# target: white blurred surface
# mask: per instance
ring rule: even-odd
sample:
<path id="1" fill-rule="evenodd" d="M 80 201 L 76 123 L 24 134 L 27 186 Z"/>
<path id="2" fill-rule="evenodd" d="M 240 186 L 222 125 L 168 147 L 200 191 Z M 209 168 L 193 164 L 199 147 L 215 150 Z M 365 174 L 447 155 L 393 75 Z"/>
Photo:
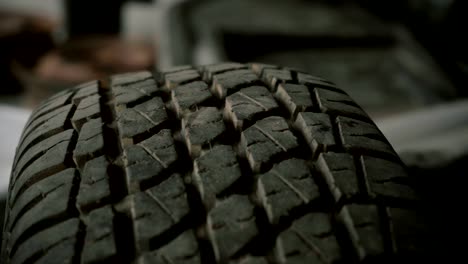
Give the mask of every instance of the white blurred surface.
<path id="1" fill-rule="evenodd" d="M 0 197 L 6 195 L 13 161 L 18 142 L 25 124 L 31 113 L 31 111 L 26 109 L 3 105 L 0 105 Z"/>
<path id="2" fill-rule="evenodd" d="M 0 10 L 6 10 L 10 11 L 36 15 L 42 15 L 50 17 L 58 20 L 62 20 L 64 15 L 63 8 L 63 0 L 0 0 Z"/>

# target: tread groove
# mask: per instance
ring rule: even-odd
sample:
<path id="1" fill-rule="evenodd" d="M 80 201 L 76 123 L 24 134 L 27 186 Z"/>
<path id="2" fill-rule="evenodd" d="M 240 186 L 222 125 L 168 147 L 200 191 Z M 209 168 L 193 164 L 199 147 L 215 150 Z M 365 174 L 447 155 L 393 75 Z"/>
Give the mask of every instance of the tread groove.
<path id="1" fill-rule="evenodd" d="M 181 169 L 181 173 L 182 177 L 191 177 L 194 171 L 192 158 L 190 156 L 190 151 L 185 139 L 182 138 L 182 121 L 183 117 L 179 116 L 176 108 L 170 107 L 166 107 L 167 114 L 170 120 L 174 120 L 170 127 L 172 135 L 175 140 L 176 150 L 179 162 L 176 166 Z M 194 185 L 187 180 L 184 180 L 187 195 L 188 205 L 189 205 L 192 219 L 185 224 L 184 218 L 179 224 L 184 227 L 189 226 L 197 232 L 197 229 L 202 230 L 207 220 L 207 213 L 202 201 Z M 201 263 L 214 263 L 215 257 L 213 249 L 207 240 L 196 232 L 198 235 L 196 236 L 200 257 Z M 164 83 L 168 94 L 162 98 L 166 105 L 177 105 L 173 100 L 177 100 L 176 96 L 170 96 L 171 93 L 163 74 L 162 75 L 162 83 Z M 195 80 L 188 81 L 187 83 L 194 81 L 203 81 L 202 74 L 199 73 L 200 77 Z M 179 235 L 179 231 L 177 234 L 172 234 L 171 238 L 175 238 L 175 235 Z M 152 243 L 154 247 L 161 246 L 156 244 Z M 174 227 L 168 231 L 173 232 Z M 182 85 L 184 83 L 178 83 L 178 86 Z M 207 99 L 210 100 L 213 96 Z"/>
<path id="2" fill-rule="evenodd" d="M 101 114 L 103 123 L 104 152 L 106 157 L 111 165 L 108 168 L 108 175 L 112 175 L 109 179 L 109 185 L 111 196 L 110 200 L 114 203 L 118 202 L 128 195 L 128 188 L 126 182 L 126 175 L 125 170 L 118 164 L 122 154 L 122 143 L 119 136 L 119 132 L 116 127 L 115 102 L 115 98 L 110 87 L 111 83 L 111 79 L 105 79 L 98 82 L 98 91 L 101 96 L 100 101 Z M 135 258 L 134 239 L 132 228 L 131 219 L 125 213 L 115 212 L 114 220 L 115 240 L 116 251 L 120 258 L 125 262 L 130 262 Z"/>

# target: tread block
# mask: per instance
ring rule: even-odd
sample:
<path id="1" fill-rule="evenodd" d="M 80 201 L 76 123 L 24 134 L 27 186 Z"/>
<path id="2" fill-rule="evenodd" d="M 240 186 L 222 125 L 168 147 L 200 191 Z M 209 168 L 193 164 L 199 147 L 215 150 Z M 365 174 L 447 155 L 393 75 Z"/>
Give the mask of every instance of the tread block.
<path id="1" fill-rule="evenodd" d="M 261 84 L 261 83 L 258 77 L 255 73 L 248 69 L 244 69 L 240 70 L 237 70 L 223 73 L 213 76 L 213 80 L 212 91 L 217 97 L 222 99 L 231 94 L 235 92 L 241 88 Z"/>
<path id="2" fill-rule="evenodd" d="M 73 157 L 79 168 L 81 169 L 87 161 L 93 158 L 103 154 L 104 145 L 103 130 L 103 122 L 101 118 L 97 118 L 89 121 L 84 124 L 79 134 L 78 140 L 74 151 L 73 152 Z"/>
<path id="3" fill-rule="evenodd" d="M 269 263 L 265 257 L 253 256 L 245 256 L 247 257 L 243 257 L 240 259 L 228 262 L 230 263 L 228 264 L 267 264 Z"/>
<path id="4" fill-rule="evenodd" d="M 365 205 L 351 204 L 344 207 L 338 216 L 340 218 L 344 220 L 345 226 L 351 238 L 351 240 L 361 259 L 371 256 L 377 256 L 385 253 L 384 240 L 382 233 L 382 229 L 381 222 L 377 206 L 375 205 Z"/>
<path id="5" fill-rule="evenodd" d="M 49 119 L 44 123 L 37 127 L 28 135 L 22 140 L 17 151 L 16 157 L 18 158 L 22 156 L 24 151 L 28 148 L 40 141 L 48 137 L 59 133 L 67 129 L 65 126 L 68 121 L 68 117 L 73 108 L 72 109 L 72 105 L 66 106 L 66 111 L 60 113 L 52 118 Z"/>
<path id="6" fill-rule="evenodd" d="M 309 88 L 303 85 L 300 85 L 285 83 L 279 85 L 275 95 L 278 99 L 288 110 L 291 116 L 295 116 L 297 113 L 306 111 L 311 110 L 314 105 L 312 99 L 312 95 L 309 90 Z"/>
<path id="7" fill-rule="evenodd" d="M 204 107 L 190 114 L 183 119 L 182 120 L 182 134 L 186 142 L 188 149 L 192 156 L 198 156 L 199 153 L 204 145 L 211 144 L 223 134 L 226 129 L 224 123 L 222 112 L 214 107 Z"/>
<path id="8" fill-rule="evenodd" d="M 63 95 L 59 96 L 52 100 L 48 101 L 47 101 L 42 105 L 33 113 L 29 119 L 27 126 L 29 126 L 30 123 L 35 120 L 39 117 L 56 109 L 64 106 L 68 104 L 69 100 L 72 96 L 73 94 L 73 90 L 70 90 L 70 91 Z"/>
<path id="9" fill-rule="evenodd" d="M 247 68 L 247 66 L 243 64 L 231 62 L 227 62 L 225 63 L 209 65 L 202 67 L 203 71 L 203 79 L 206 80 L 212 80 L 213 76 L 220 73 L 235 70 L 243 69 Z"/>
<path id="10" fill-rule="evenodd" d="M 130 86 L 134 84 L 138 84 L 144 82 L 153 78 L 153 76 L 151 72 L 147 71 L 137 71 L 139 72 L 135 72 L 118 74 L 111 76 L 111 83 L 113 87 L 122 86 L 126 87 Z"/>
<path id="11" fill-rule="evenodd" d="M 259 63 L 255 63 L 251 64 L 251 66 L 252 70 L 258 75 L 261 75 L 264 69 L 279 69 L 280 67 L 276 65 L 267 64 Z"/>
<path id="12" fill-rule="evenodd" d="M 11 228 L 13 224 L 21 214 L 25 212 L 24 210 L 36 204 L 41 202 L 43 199 L 57 191 L 59 189 L 63 187 L 63 185 L 70 184 L 77 175 L 78 171 L 70 168 L 46 178 L 38 184 L 31 186 L 29 190 L 22 195 L 18 197 L 14 205 L 11 209 L 9 217 L 8 223 L 5 227 L 9 229 Z"/>
<path id="13" fill-rule="evenodd" d="M 33 263 L 72 263 L 72 259 L 75 253 L 75 246 L 76 240 L 79 230 L 79 219 L 70 219 L 68 220 L 38 233 L 21 244 L 16 252 L 13 256 L 10 263 L 14 264 L 18 263 L 28 263 L 26 261 L 38 253 L 43 257 Z"/>
<path id="14" fill-rule="evenodd" d="M 197 241 L 194 234 L 192 230 L 188 230 L 183 233 L 165 246 L 155 251 L 150 252 L 143 255 L 140 259 L 139 263 L 142 264 L 165 263 L 198 264 L 202 264 L 200 257 Z"/>
<path id="15" fill-rule="evenodd" d="M 245 88 L 227 97 L 225 107 L 225 113 L 232 121 L 236 129 L 242 129 L 246 123 L 250 123 L 260 114 L 270 112 L 280 107 L 278 105 L 269 91 L 265 87 L 255 86 Z"/>
<path id="16" fill-rule="evenodd" d="M 278 154 L 287 153 L 298 147 L 298 143 L 296 137 L 292 134 L 286 121 L 280 117 L 274 116 L 263 119 L 257 122 L 252 126 L 245 130 L 241 135 L 241 145 L 252 169 L 257 172 L 262 170 L 265 164 Z"/>
<path id="17" fill-rule="evenodd" d="M 131 190 L 139 190 L 141 182 L 156 177 L 166 169 L 176 162 L 178 158 L 171 132 L 170 130 L 164 129 L 159 132 L 148 139 L 124 149 L 124 158 L 128 180 L 128 183 Z"/>
<path id="18" fill-rule="evenodd" d="M 110 197 L 111 193 L 109 183 L 109 176 L 107 172 L 108 170 L 109 163 L 103 155 L 99 157 L 89 161 L 85 164 L 82 172 L 81 177 L 80 187 L 76 202 L 79 209 L 82 213 L 87 212 L 89 207 L 94 207 L 98 205 L 107 201 Z"/>
<path id="19" fill-rule="evenodd" d="M 303 112 L 298 114 L 294 125 L 299 129 L 307 142 L 311 150 L 315 153 L 322 151 L 327 151 L 331 147 L 336 145 L 335 139 L 333 134 L 333 130 L 331 122 L 330 117 L 326 114 L 307 112 Z"/>
<path id="20" fill-rule="evenodd" d="M 403 166 L 397 163 L 383 159 L 366 156 L 363 156 L 361 159 L 364 169 L 363 168 L 365 174 L 369 190 L 371 196 L 377 196 L 416 201 L 419 200 L 416 191 L 408 184 L 411 180 Z"/>
<path id="21" fill-rule="evenodd" d="M 143 252 L 148 250 L 150 240 L 155 239 L 159 236 L 168 231 L 177 224 L 185 217 L 189 215 L 190 211 L 185 187 L 180 175 L 174 173 L 170 178 L 156 186 L 143 192 L 137 193 L 132 197 L 132 214 L 137 252 Z"/>
<path id="22" fill-rule="evenodd" d="M 302 84 L 306 84 L 309 86 L 314 87 L 318 87 L 331 88 L 336 91 L 338 92 L 345 93 L 338 88 L 337 88 L 335 84 L 334 83 L 319 77 L 304 73 L 298 72 L 298 82 Z"/>
<path id="23" fill-rule="evenodd" d="M 225 190 L 241 177 L 241 170 L 236 155 L 231 146 L 221 145 L 217 145 L 208 151 L 200 157 L 195 159 L 194 164 L 194 174 L 195 182 L 202 198 L 205 202 L 213 196 L 219 195 L 223 191 Z"/>
<path id="24" fill-rule="evenodd" d="M 161 98 L 156 97 L 151 99 L 132 108 L 124 109 L 118 112 L 117 123 L 120 134 L 124 139 L 132 139 L 136 136 L 144 133 L 154 128 L 159 126 L 168 119 L 165 106 Z"/>
<path id="25" fill-rule="evenodd" d="M 46 152 L 51 148 L 60 143 L 72 140 L 75 131 L 71 129 L 52 136 L 46 139 L 39 144 L 37 144 L 32 147 L 26 152 L 24 154 L 19 160 L 16 164 L 13 173 L 15 179 L 19 172 L 23 171 L 27 165 L 34 160 L 38 158 Z"/>
<path id="26" fill-rule="evenodd" d="M 193 69 L 193 66 L 191 65 L 181 65 L 179 66 L 174 66 L 167 69 L 164 69 L 160 72 L 163 74 L 165 74 L 179 72 L 187 70 L 189 70 Z"/>
<path id="27" fill-rule="evenodd" d="M 81 101 L 78 106 L 71 120 L 73 125 L 75 129 L 79 131 L 84 123 L 85 123 L 89 120 L 100 116 L 100 105 L 99 101 L 100 99 L 100 95 L 92 95 L 94 96 L 87 97 L 82 100 Z"/>
<path id="28" fill-rule="evenodd" d="M 71 105 L 67 105 L 56 109 L 35 119 L 30 123 L 26 126 L 23 134 L 22 139 L 26 138 L 27 136 L 33 132 L 38 129 L 40 129 L 40 126 L 48 121 L 61 114 L 68 114 L 72 107 Z"/>
<path id="29" fill-rule="evenodd" d="M 269 84 L 269 85 L 272 89 L 273 90 L 278 85 L 283 82 L 292 81 L 293 79 L 291 73 L 292 72 L 288 70 L 278 69 L 265 68 L 262 73 L 262 79 Z"/>
<path id="30" fill-rule="evenodd" d="M 330 114 L 348 116 L 356 118 L 363 120 L 370 121 L 369 117 L 367 115 L 348 95 L 334 91 L 319 88 L 315 88 L 314 93 L 317 101 L 322 112 Z"/>
<path id="31" fill-rule="evenodd" d="M 352 199 L 361 194 L 359 187 L 359 183 L 353 156 L 345 153 L 321 153 L 317 161 L 317 167 L 320 173 L 324 178 L 333 197 L 336 203 L 343 198 L 347 200 Z"/>
<path id="32" fill-rule="evenodd" d="M 82 263 L 96 263 L 105 261 L 118 261 L 115 258 L 117 251 L 115 243 L 114 226 L 113 222 L 114 220 L 114 214 L 110 205 L 94 210 L 90 213 L 85 221 L 86 229 L 86 233 L 84 245 L 81 255 L 81 259 Z"/>
<path id="33" fill-rule="evenodd" d="M 115 97 L 114 101 L 117 108 L 117 112 L 121 107 L 118 106 L 129 104 L 146 98 L 150 99 L 155 92 L 158 91 L 158 87 L 155 81 L 152 76 L 150 72 L 142 72 L 136 75 L 123 75 L 116 78 L 111 78 L 112 87 L 112 91 Z"/>
<path id="34" fill-rule="evenodd" d="M 188 70 L 184 70 L 171 73 L 164 74 L 165 84 L 168 89 L 172 89 L 176 87 L 177 87 L 177 85 L 191 81 L 199 80 L 201 77 L 197 70 L 191 69 L 186 69 Z"/>
<path id="35" fill-rule="evenodd" d="M 291 159 L 282 162 L 274 166 L 271 170 L 264 174 L 260 175 L 257 184 L 257 195 L 262 202 L 263 206 L 266 211 L 269 221 L 274 224 L 279 223 L 282 218 L 287 217 L 292 210 L 302 205 L 308 204 L 320 197 L 319 189 L 312 177 L 311 173 L 305 161 L 297 159 Z"/>
<path id="36" fill-rule="evenodd" d="M 71 238 L 63 241 L 59 244 L 51 249 L 43 256 L 34 263 L 37 264 L 73 264 L 74 262 L 73 255 L 74 257 L 76 243 L 77 243 L 75 238 Z"/>
<path id="37" fill-rule="evenodd" d="M 87 97 L 93 96 L 97 94 L 98 94 L 98 81 L 93 81 L 86 83 L 77 87 L 76 88 L 76 92 L 72 100 L 75 105 L 78 105 L 81 100 Z"/>
<path id="38" fill-rule="evenodd" d="M 254 205 L 252 204 L 247 196 L 234 195 L 216 204 L 216 207 L 211 210 L 208 214 L 207 227 L 210 240 L 214 250 L 216 259 L 218 262 L 222 262 L 230 258 L 242 249 L 258 235 L 258 230 L 256 224 L 256 218 L 254 212 Z"/>
<path id="39" fill-rule="evenodd" d="M 377 153 L 384 154 L 387 156 L 396 157 L 396 155 L 389 143 L 375 125 L 354 119 L 340 116 L 336 120 L 340 133 L 340 137 L 344 147 L 347 151 L 361 153 L 370 153 L 374 154 Z"/>
<path id="40" fill-rule="evenodd" d="M 65 164 L 67 151 L 71 142 L 70 141 L 60 143 L 49 149 L 46 153 L 36 160 L 25 169 L 15 180 L 11 185 L 10 195 L 9 199 L 11 205 L 18 197 L 20 191 L 23 192 L 27 189 L 33 184 L 53 174 L 61 171 L 67 169 L 66 162 Z"/>
<path id="41" fill-rule="evenodd" d="M 178 86 L 174 89 L 171 90 L 171 100 L 174 108 L 176 112 L 179 117 L 183 116 L 184 113 L 191 109 L 195 108 L 202 103 L 207 100 L 212 96 L 206 83 L 201 81 L 193 82 Z"/>
<path id="42" fill-rule="evenodd" d="M 431 255 L 435 256 L 437 254 L 432 250 L 437 250 L 436 243 L 441 245 L 435 241 L 433 235 L 432 237 L 433 232 L 429 230 L 428 220 L 421 214 L 414 210 L 410 210 L 399 208 L 387 208 L 390 220 L 390 227 L 394 250 L 401 255 L 411 257 L 415 256 L 420 257 L 426 257 Z M 428 252 L 434 252 L 429 255 Z"/>
<path id="43" fill-rule="evenodd" d="M 284 255 L 282 257 L 286 263 L 335 263 L 341 259 L 341 254 L 339 245 L 335 236 L 331 218 L 328 214 L 316 212 L 318 213 L 310 213 L 293 222 L 292 226 L 285 230 L 279 235 L 280 245 L 282 245 Z"/>
<path id="44" fill-rule="evenodd" d="M 39 223 L 48 221 L 68 215 L 68 207 L 73 185 L 73 181 L 70 181 L 59 186 L 40 201 L 23 214 L 17 221 L 15 225 L 11 227 L 10 245 L 13 245 L 22 234 Z M 52 203 L 55 206 L 51 206 Z"/>

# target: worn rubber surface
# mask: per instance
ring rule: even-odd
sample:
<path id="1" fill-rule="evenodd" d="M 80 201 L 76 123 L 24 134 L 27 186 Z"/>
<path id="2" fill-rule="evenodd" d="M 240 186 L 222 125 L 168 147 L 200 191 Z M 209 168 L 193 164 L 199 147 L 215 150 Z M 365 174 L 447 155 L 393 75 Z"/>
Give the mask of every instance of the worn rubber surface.
<path id="1" fill-rule="evenodd" d="M 411 185 L 402 163 L 386 140 L 366 114 L 348 95 L 331 83 L 299 71 L 268 65 L 226 63 L 195 68 L 186 66 L 154 74 L 143 72 L 117 75 L 105 80 L 91 82 L 55 95 L 36 110 L 25 128 L 16 156 L 8 198 L 1 263 L 278 263 L 323 263 L 376 262 L 417 258 L 427 254 L 430 241 L 419 211 L 421 202 Z"/>

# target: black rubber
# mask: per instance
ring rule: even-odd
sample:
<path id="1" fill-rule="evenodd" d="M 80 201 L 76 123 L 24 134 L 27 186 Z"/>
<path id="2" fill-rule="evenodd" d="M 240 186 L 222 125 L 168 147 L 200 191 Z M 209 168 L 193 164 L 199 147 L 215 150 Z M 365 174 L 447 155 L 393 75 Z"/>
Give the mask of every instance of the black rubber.
<path id="1" fill-rule="evenodd" d="M 43 103 L 33 114 L 24 131 L 16 156 L 9 192 L 1 263 L 323 263 L 371 261 L 377 263 L 415 258 L 427 255 L 430 241 L 419 212 L 421 203 L 398 156 L 364 111 L 345 93 L 330 82 L 299 71 L 270 65 L 226 63 L 201 67 L 183 66 L 153 75 L 148 72 L 124 74 L 85 84 L 58 94 Z"/>

